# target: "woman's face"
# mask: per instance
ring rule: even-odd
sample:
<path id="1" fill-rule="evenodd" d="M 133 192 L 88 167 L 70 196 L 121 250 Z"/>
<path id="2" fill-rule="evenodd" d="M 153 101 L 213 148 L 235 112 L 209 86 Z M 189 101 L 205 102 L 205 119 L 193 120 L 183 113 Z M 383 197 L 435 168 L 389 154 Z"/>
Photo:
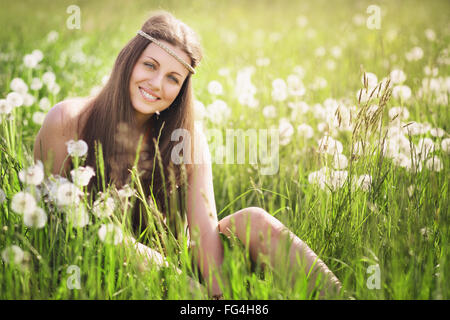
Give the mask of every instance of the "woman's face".
<path id="1" fill-rule="evenodd" d="M 170 106 L 177 96 L 189 72 L 183 65 L 163 49 L 151 42 L 143 52 L 134 67 L 130 79 L 130 92 L 131 102 L 135 110 L 135 114 L 137 119 L 140 124 L 144 122 L 156 112 L 161 112 Z M 161 41 L 173 51 L 182 59 L 188 63 L 190 62 L 189 56 L 179 48 L 174 46 L 167 42 Z"/>

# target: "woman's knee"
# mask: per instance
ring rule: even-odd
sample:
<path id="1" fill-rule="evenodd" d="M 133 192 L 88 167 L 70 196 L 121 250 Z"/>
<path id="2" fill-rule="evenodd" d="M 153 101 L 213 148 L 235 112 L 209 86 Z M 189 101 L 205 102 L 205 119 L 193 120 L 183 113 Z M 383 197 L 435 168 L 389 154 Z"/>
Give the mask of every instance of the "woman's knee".
<path id="1" fill-rule="evenodd" d="M 224 218 L 219 223 L 219 231 L 228 236 L 235 234 L 240 238 L 245 237 L 248 229 L 250 229 L 250 236 L 262 233 L 264 235 L 270 232 L 275 237 L 285 229 L 283 224 L 263 209 L 258 207 L 249 207 L 240 210 L 235 213 Z"/>

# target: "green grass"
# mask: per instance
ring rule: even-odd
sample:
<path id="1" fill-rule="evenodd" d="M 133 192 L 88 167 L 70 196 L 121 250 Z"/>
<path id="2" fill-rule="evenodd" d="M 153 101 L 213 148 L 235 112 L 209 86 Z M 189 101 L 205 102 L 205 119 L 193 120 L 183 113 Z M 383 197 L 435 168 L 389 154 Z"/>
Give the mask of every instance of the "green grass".
<path id="1" fill-rule="evenodd" d="M 442 162 L 442 170 L 435 172 L 424 167 L 421 171 L 409 171 L 379 153 L 381 146 L 379 128 L 365 136 L 368 146 L 364 155 L 351 160 L 351 145 L 364 135 L 368 122 L 354 135 L 348 131 L 337 130 L 333 137 L 343 143 L 343 152 L 349 159 L 349 178 L 343 187 L 333 192 L 327 192 L 308 182 L 308 175 L 331 163 L 331 158 L 317 152 L 317 141 L 325 134 L 316 127 L 323 121 L 314 116 L 315 103 L 323 104 L 327 98 L 348 100 L 347 106 L 357 105 L 357 110 L 363 109 L 356 99 L 363 71 L 375 73 L 380 81 L 396 68 L 403 70 L 407 77 L 405 84 L 412 89 L 412 98 L 405 102 L 390 98 L 381 114 L 383 129 L 389 125 L 388 109 L 401 105 L 409 110 L 408 122 L 428 123 L 445 131 L 444 137 L 434 137 L 429 133 L 411 138 L 413 143 L 424 137 L 431 138 L 437 145 L 450 134 L 448 104 L 428 95 L 419 97 L 425 66 L 439 68 L 438 76 L 447 79 L 446 97 L 448 102 L 448 55 L 449 45 L 448 2 L 354 1 L 318 2 L 268 1 L 134 1 L 122 6 L 117 2 L 101 1 L 8 1 L 0 0 L 0 98 L 6 98 L 13 78 L 20 77 L 30 86 L 31 79 L 49 71 L 54 72 L 61 89 L 58 94 L 51 94 L 45 86 L 39 91 L 30 91 L 37 100 L 47 96 L 52 105 L 68 97 L 85 96 L 109 73 L 119 51 L 140 27 L 151 10 L 160 8 L 168 10 L 191 26 L 201 37 L 205 55 L 194 78 L 195 97 L 207 106 L 217 98 L 224 100 L 232 110 L 229 120 L 218 125 L 205 120 L 205 128 L 262 129 L 278 125 L 279 119 L 291 116 L 287 102 L 306 101 L 312 110 L 291 122 L 295 128 L 302 122 L 314 127 L 314 137 L 306 140 L 295 131 L 290 142 L 279 150 L 279 173 L 266 176 L 249 163 L 230 165 L 213 164 L 214 188 L 219 219 L 248 206 L 262 207 L 281 221 L 310 246 L 339 278 L 348 294 L 357 299 L 449 299 L 448 248 L 448 185 L 449 155 L 443 149 L 435 152 Z M 26 228 L 21 216 L 11 210 L 11 198 L 25 187 L 18 177 L 18 172 L 32 164 L 33 144 L 40 125 L 33 122 L 32 115 L 40 108 L 37 101 L 30 106 L 15 108 L 10 116 L 0 115 L 0 187 L 6 195 L 6 201 L 0 204 L 0 251 L 14 243 L 28 254 L 20 266 L 0 261 L 0 299 L 207 299 L 204 291 L 188 292 L 188 277 L 199 279 L 184 238 L 178 245 L 167 239 L 168 259 L 182 270 L 181 276 L 172 268 L 144 270 L 132 249 L 103 243 L 96 233 L 104 220 L 91 218 L 92 224 L 85 228 L 66 226 L 64 215 L 42 200 L 38 203 L 48 214 L 48 224 L 42 229 Z M 255 271 L 242 244 L 237 241 L 224 240 L 225 252 L 223 275 L 229 282 L 223 289 L 225 299 L 316 299 L 307 293 L 301 279 L 294 285 L 286 283 L 282 273 L 268 269 L 263 272 Z M 304 67 L 306 94 L 300 98 L 291 97 L 281 102 L 271 99 L 272 81 L 277 78 L 287 79 L 297 65 Z M 255 109 L 240 105 L 234 93 L 236 74 L 246 66 L 255 66 L 252 81 L 256 88 L 259 106 Z M 365 26 L 366 10 L 370 4 L 380 5 L 382 14 L 380 30 L 370 30 Z M 81 9 L 81 30 L 66 29 L 66 7 L 76 3 Z M 23 66 L 23 56 L 39 48 L 45 56 L 39 69 L 30 70 Z M 365 173 L 372 174 L 372 187 L 367 193 L 350 187 L 351 178 Z M 66 272 L 71 264 L 80 268 L 80 289 L 69 290 L 67 283 L 71 275 Z M 368 289 L 368 267 L 379 264 L 380 289 Z M 206 88 L 211 80 L 219 80 L 225 93 L 215 98 Z M 404 54 L 416 46 L 423 48 L 423 59 L 408 62 Z M 315 90 L 309 88 L 318 75 L 327 80 L 327 87 Z M 272 119 L 264 117 L 261 110 L 268 105 L 276 106 L 277 116 Z M 70 57 L 81 48 L 86 57 L 85 63 L 72 62 Z M 60 37 L 53 43 L 47 43 L 46 36 L 52 30 L 56 30 Z M 436 41 L 428 41 L 424 31 L 430 27 L 436 32 Z M 308 24 L 302 28 L 296 24 L 299 15 L 308 17 Z M 270 58 L 269 66 L 256 66 L 258 57 Z M 342 49 L 341 57 L 335 58 L 330 52 L 335 45 Z M 126 210 L 116 210 L 113 220 L 122 221 Z M 352 21 L 357 13 L 365 18 L 360 27 Z M 315 49 L 325 47 L 325 56 L 316 56 Z M 218 75 L 220 68 L 229 68 L 229 76 Z M 336 62 L 334 71 L 327 68 L 329 58 Z M 397 29 L 397 37 L 392 42 L 389 32 Z M 411 185 L 416 186 L 412 195 L 407 191 Z M 311 28 L 315 30 L 315 37 L 309 37 Z"/>

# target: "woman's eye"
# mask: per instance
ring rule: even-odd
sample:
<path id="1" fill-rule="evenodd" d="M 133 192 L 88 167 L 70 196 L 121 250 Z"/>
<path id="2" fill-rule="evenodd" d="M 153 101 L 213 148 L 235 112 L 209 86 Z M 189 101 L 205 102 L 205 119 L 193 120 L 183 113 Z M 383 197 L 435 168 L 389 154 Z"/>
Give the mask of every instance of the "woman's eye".
<path id="1" fill-rule="evenodd" d="M 155 69 L 155 65 L 151 63 L 144 63 L 144 65 L 145 65 L 151 68 L 151 69 Z"/>
<path id="2" fill-rule="evenodd" d="M 177 84 L 179 83 L 178 79 L 177 78 L 173 76 L 169 76 L 169 79 L 172 79 L 170 80 Z"/>

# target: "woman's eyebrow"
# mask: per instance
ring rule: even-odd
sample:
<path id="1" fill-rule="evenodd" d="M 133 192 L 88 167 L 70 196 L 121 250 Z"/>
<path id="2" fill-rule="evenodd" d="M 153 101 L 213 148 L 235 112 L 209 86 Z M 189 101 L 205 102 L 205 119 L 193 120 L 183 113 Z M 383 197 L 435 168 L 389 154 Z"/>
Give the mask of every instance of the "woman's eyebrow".
<path id="1" fill-rule="evenodd" d="M 160 65 L 160 63 L 154 58 L 150 56 L 146 56 L 146 57 L 152 59 L 159 67 Z M 171 73 L 174 73 L 180 76 L 181 77 L 183 76 L 179 73 L 175 71 L 171 71 Z"/>

